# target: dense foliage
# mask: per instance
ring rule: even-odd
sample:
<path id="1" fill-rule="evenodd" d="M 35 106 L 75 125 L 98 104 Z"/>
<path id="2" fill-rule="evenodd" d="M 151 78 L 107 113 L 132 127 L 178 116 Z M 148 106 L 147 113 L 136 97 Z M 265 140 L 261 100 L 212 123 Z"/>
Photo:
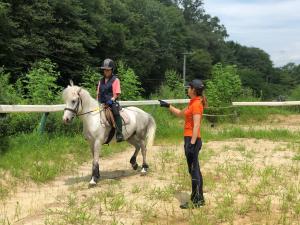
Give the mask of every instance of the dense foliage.
<path id="1" fill-rule="evenodd" d="M 228 105 L 236 98 L 240 95 L 242 90 L 241 85 L 241 81 L 238 74 L 237 73 L 237 68 L 234 66 L 229 66 L 223 67 L 222 64 L 216 64 L 213 68 L 212 75 L 212 79 L 207 82 L 206 94 L 208 101 L 210 104 L 210 106 L 220 106 L 223 104 Z"/>
<path id="2" fill-rule="evenodd" d="M 280 96 L 288 96 L 292 90 L 300 84 L 300 66 L 291 63 L 281 68 L 274 68 L 268 54 L 261 49 L 243 46 L 231 41 L 225 41 L 228 36 L 226 29 L 218 18 L 205 13 L 205 0 L 48 0 L 25 0 L 0 0 L 0 62 L 1 70 L 2 82 L 7 81 L 6 90 L 0 90 L 0 95 L 1 102 L 7 102 L 14 98 L 27 98 L 28 102 L 37 103 L 43 102 L 31 95 L 39 95 L 48 102 L 53 101 L 53 93 L 67 85 L 71 79 L 77 84 L 83 84 L 91 91 L 95 90 L 100 75 L 99 67 L 102 60 L 109 57 L 117 61 L 122 61 L 128 70 L 128 74 L 134 74 L 144 91 L 138 94 L 131 93 L 130 97 L 141 96 L 145 97 L 152 93 L 157 92 L 165 81 L 164 74 L 168 71 L 176 71 L 180 80 L 182 68 L 183 53 L 188 53 L 187 58 L 187 79 L 200 78 L 209 81 L 212 77 L 214 64 L 221 63 L 225 66 L 230 65 L 236 65 L 237 72 L 242 82 L 243 88 L 250 88 L 255 97 L 259 97 L 263 99 L 274 99 Z M 52 63 L 57 72 L 47 77 L 35 78 L 36 72 L 52 69 L 36 62 L 47 64 Z M 44 85 L 39 82 L 51 82 L 50 88 L 44 87 L 48 93 L 41 93 L 33 88 L 37 85 L 37 90 Z M 35 80 L 37 84 L 25 84 L 31 79 Z M 10 90 L 13 83 L 17 96 Z M 28 86 L 24 93 L 20 92 L 23 86 Z M 294 89 L 293 96 L 297 95 L 298 89 Z"/>

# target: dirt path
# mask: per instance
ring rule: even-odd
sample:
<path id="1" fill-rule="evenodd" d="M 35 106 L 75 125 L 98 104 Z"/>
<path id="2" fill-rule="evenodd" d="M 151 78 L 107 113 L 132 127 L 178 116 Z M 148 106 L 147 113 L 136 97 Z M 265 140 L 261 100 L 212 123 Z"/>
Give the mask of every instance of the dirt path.
<path id="1" fill-rule="evenodd" d="M 8 221 L 14 224 L 44 224 L 48 209 L 60 208 L 63 204 L 60 200 L 71 194 L 76 190 L 77 194 L 80 192 L 80 196 L 84 198 L 88 196 L 92 196 L 94 193 L 109 190 L 109 187 L 114 180 L 122 180 L 126 185 L 125 189 L 132 188 L 136 185 L 145 185 L 148 183 L 155 186 L 159 186 L 161 182 L 157 182 L 151 172 L 148 176 L 141 176 L 139 172 L 132 170 L 129 160 L 133 152 L 131 149 L 107 158 L 100 159 L 101 180 L 95 188 L 89 188 L 88 184 L 91 172 L 91 163 L 86 163 L 79 168 L 77 173 L 62 176 L 57 178 L 53 181 L 42 185 L 31 184 L 24 187 L 19 187 L 17 191 L 13 194 L 13 197 L 7 200 L 0 208 L 0 221 L 3 221 L 4 217 L 8 223 Z M 157 156 L 157 152 L 163 149 L 165 147 L 154 146 L 148 153 L 148 160 L 150 164 L 155 160 L 154 157 Z M 141 165 L 142 158 L 139 154 L 138 161 Z"/>

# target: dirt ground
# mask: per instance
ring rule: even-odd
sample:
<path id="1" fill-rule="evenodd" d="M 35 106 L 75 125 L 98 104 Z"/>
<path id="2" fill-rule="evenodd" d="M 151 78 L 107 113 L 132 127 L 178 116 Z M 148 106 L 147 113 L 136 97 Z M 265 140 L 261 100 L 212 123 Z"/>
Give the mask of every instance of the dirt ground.
<path id="1" fill-rule="evenodd" d="M 300 148 L 299 144 L 286 142 L 250 139 L 234 139 L 226 141 L 212 141 L 204 144 L 200 154 L 200 162 L 204 180 L 204 193 L 206 200 L 206 205 L 200 209 L 182 210 L 178 206 L 189 199 L 190 188 L 191 184 L 184 157 L 182 143 L 172 146 L 153 146 L 148 152 L 148 162 L 151 168 L 146 176 L 141 176 L 139 171 L 132 170 L 129 161 L 133 148 L 100 160 L 101 179 L 97 186 L 93 188 L 88 187 L 91 170 L 91 162 L 84 164 L 74 172 L 57 178 L 53 181 L 42 185 L 28 183 L 18 187 L 11 197 L 0 204 L 0 224 L 131 224 L 300 224 L 300 160 L 295 160 Z M 278 121 L 279 125 L 294 126 L 295 123 L 285 125 Z M 137 161 L 141 164 L 140 154 Z"/>

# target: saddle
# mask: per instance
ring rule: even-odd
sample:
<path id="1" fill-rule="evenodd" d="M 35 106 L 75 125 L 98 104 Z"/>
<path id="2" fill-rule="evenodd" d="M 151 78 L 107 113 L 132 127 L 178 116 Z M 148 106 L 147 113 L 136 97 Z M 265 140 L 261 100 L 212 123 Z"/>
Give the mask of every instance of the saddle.
<path id="1" fill-rule="evenodd" d="M 101 110 L 100 113 L 100 122 L 103 127 L 109 127 L 111 128 L 107 138 L 104 144 L 109 144 L 113 137 L 114 137 L 116 128 L 116 124 L 114 118 L 112 110 L 108 107 L 106 107 Z M 122 119 L 122 124 L 123 126 L 129 124 L 129 117 L 126 112 L 122 109 L 119 111 Z M 104 113 L 104 117 L 103 115 Z"/>
<path id="2" fill-rule="evenodd" d="M 112 111 L 109 107 L 105 107 L 101 112 L 100 110 L 100 122 L 103 127 L 109 127 L 116 128 L 116 126 L 114 118 Z M 119 111 L 122 119 L 122 125 L 128 125 L 130 122 L 129 116 L 127 114 L 124 109 L 122 109 Z M 104 117 L 103 115 L 104 113 Z"/>

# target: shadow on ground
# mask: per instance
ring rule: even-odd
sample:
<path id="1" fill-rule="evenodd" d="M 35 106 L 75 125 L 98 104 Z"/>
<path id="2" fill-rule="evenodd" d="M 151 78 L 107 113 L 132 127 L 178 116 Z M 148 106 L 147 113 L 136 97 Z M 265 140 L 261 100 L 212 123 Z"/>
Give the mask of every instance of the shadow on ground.
<path id="1" fill-rule="evenodd" d="M 103 180 L 113 179 L 117 180 L 132 176 L 138 175 L 139 173 L 139 171 L 130 169 L 126 170 L 122 170 L 106 171 L 101 171 L 100 173 L 101 179 L 100 177 L 100 182 Z M 87 175 L 85 176 L 77 176 L 66 179 L 65 184 L 68 185 L 72 185 L 77 184 L 83 182 L 89 182 L 91 178 L 91 175 Z"/>

